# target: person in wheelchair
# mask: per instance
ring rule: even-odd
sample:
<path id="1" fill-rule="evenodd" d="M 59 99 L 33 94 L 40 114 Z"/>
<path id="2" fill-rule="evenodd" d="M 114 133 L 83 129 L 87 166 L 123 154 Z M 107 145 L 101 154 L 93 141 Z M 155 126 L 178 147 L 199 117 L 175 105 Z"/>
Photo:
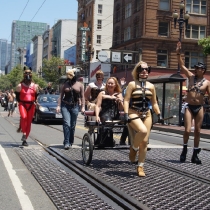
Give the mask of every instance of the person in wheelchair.
<path id="1" fill-rule="evenodd" d="M 116 78 L 114 77 L 110 77 L 107 81 L 105 86 L 105 90 L 99 93 L 98 98 L 97 96 L 97 101 L 95 109 L 96 121 L 99 123 L 104 123 L 116 120 L 119 120 L 120 114 L 119 110 L 123 110 L 123 97 L 122 95 L 120 86 Z M 95 142 L 98 143 L 100 142 Z"/>
<path id="2" fill-rule="evenodd" d="M 143 167 L 146 155 L 148 138 L 149 137 L 152 124 L 152 117 L 149 105 L 151 103 L 153 110 L 157 114 L 159 123 L 163 122 L 162 118 L 160 114 L 160 110 L 156 98 L 156 93 L 155 86 L 147 80 L 148 76 L 150 72 L 150 67 L 145 62 L 141 61 L 137 63 L 132 72 L 132 75 L 134 80 L 129 83 L 127 88 L 124 100 L 124 105 L 125 121 L 129 123 L 129 127 L 135 131 L 135 134 L 132 139 L 130 149 L 129 158 L 132 163 L 135 163 L 136 159 L 137 152 L 139 151 L 137 171 L 138 176 L 142 177 L 146 176 Z"/>

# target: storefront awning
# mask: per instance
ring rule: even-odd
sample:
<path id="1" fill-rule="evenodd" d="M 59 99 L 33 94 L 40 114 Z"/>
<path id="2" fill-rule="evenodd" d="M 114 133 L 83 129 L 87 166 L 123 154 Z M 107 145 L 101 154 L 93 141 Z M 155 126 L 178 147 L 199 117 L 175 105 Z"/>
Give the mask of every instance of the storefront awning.
<path id="1" fill-rule="evenodd" d="M 154 76 L 148 77 L 148 81 L 152 83 L 165 83 L 178 82 L 182 82 L 183 80 L 183 83 L 186 79 L 187 78 L 183 78 L 182 75 L 178 74 L 167 74 L 169 75 L 164 75 Z"/>

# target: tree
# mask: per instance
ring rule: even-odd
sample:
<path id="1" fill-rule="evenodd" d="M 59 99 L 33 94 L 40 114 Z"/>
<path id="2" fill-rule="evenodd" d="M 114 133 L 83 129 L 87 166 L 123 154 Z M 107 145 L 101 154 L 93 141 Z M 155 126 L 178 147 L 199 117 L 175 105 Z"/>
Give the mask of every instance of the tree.
<path id="1" fill-rule="evenodd" d="M 43 76 L 47 82 L 51 82 L 53 83 L 53 87 L 56 87 L 59 83 L 60 76 L 64 75 L 65 73 L 65 66 L 63 66 L 64 64 L 64 60 L 57 57 L 53 57 L 49 60 L 45 59 L 43 61 L 42 73 L 43 71 Z M 60 67 L 60 71 L 59 69 Z"/>
<path id="2" fill-rule="evenodd" d="M 202 46 L 202 49 L 205 56 L 210 55 L 210 36 L 206 38 L 204 38 L 198 41 L 198 45 Z"/>

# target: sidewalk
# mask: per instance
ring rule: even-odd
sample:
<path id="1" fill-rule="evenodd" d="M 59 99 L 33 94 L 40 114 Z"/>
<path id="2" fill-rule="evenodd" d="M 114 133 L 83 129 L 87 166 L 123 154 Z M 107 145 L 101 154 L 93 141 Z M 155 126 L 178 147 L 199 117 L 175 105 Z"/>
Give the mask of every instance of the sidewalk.
<path id="1" fill-rule="evenodd" d="M 183 126 L 171 125 L 156 125 L 158 124 L 154 125 L 152 129 L 155 130 L 166 132 L 174 133 L 183 135 L 184 131 L 184 127 Z M 210 129 L 201 129 L 200 137 L 203 138 L 209 139 L 210 137 Z M 194 136 L 194 133 L 192 132 L 191 131 L 190 136 Z"/>

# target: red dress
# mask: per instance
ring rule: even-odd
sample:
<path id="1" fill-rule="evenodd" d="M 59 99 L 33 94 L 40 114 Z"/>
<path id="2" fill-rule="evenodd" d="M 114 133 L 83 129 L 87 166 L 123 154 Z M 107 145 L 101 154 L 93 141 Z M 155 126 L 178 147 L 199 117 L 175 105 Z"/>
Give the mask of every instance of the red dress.
<path id="1" fill-rule="evenodd" d="M 22 82 L 21 84 L 20 99 L 19 106 L 19 110 L 21 118 L 20 121 L 21 129 L 23 133 L 26 133 L 26 138 L 27 138 L 29 134 L 31 129 L 31 125 L 34 114 L 35 108 L 35 104 L 34 104 L 36 96 L 36 88 L 34 83 L 33 83 L 29 86 L 25 86 Z"/>

